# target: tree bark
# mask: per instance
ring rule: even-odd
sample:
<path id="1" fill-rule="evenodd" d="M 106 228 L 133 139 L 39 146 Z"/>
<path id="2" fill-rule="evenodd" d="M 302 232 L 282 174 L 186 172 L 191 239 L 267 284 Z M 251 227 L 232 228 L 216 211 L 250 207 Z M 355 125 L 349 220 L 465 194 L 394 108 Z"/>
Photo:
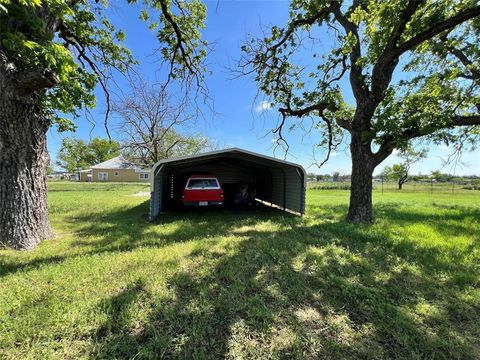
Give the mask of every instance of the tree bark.
<path id="1" fill-rule="evenodd" d="M 46 134 L 51 122 L 42 115 L 40 97 L 36 91 L 26 90 L 13 81 L 7 72 L 0 69 L 0 232 L 0 243 L 18 249 L 30 249 L 36 246 L 41 240 L 50 238 L 52 234 L 48 218 L 46 180 L 49 158 L 46 145 Z"/>
<path id="2" fill-rule="evenodd" d="M 352 172 L 351 183 L 350 202 L 348 214 L 348 220 L 353 223 L 370 223 L 373 221 L 372 206 L 372 178 L 375 165 L 374 159 L 370 149 L 370 145 L 362 143 L 360 134 L 352 133 L 352 138 L 350 147 L 352 158 Z"/>

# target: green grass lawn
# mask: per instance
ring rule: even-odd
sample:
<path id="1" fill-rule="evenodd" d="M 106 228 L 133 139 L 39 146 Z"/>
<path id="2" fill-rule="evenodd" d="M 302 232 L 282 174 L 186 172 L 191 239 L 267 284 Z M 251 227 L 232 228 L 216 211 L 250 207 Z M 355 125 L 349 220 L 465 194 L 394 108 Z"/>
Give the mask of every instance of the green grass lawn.
<path id="1" fill-rule="evenodd" d="M 337 190 L 309 190 L 307 215 L 302 218 L 275 212 L 206 211 L 167 214 L 157 223 L 148 223 L 148 197 L 131 195 L 149 190 L 147 185 L 49 183 L 49 197 L 51 220 L 56 236 L 29 253 L 0 249 L 0 358 L 36 359 L 53 358 L 221 358 L 244 359 L 290 358 L 373 359 L 395 358 L 414 359 L 480 359 L 480 192 L 473 191 L 457 194 L 375 193 L 375 225 L 354 227 L 345 221 L 349 192 Z"/>

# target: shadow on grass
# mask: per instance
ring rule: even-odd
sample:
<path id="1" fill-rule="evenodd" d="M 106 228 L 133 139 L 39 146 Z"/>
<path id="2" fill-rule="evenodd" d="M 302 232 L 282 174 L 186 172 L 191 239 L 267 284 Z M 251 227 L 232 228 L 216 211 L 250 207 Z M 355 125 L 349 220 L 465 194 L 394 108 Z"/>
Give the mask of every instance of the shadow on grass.
<path id="1" fill-rule="evenodd" d="M 110 337 L 100 338 L 93 356 L 100 358 L 136 357 L 143 358 L 268 358 L 428 358 L 475 359 L 480 355 L 479 303 L 475 299 L 473 289 L 478 288 L 478 264 L 468 262 L 468 248 L 442 247 L 428 247 L 413 239 L 392 236 L 389 228 L 372 230 L 371 226 L 354 226 L 338 219 L 338 211 L 345 211 L 345 206 L 322 208 L 324 221 L 319 222 L 267 213 L 176 214 L 166 216 L 162 223 L 149 225 L 134 236 L 147 236 L 137 243 L 130 239 L 119 248 L 129 251 L 137 246 L 163 246 L 173 243 L 234 233 L 240 239 L 224 249 L 211 244 L 191 253 L 185 261 L 188 265 L 180 268 L 169 280 L 169 287 L 175 294 L 170 301 L 153 305 L 147 321 L 134 329 L 128 321 L 109 330 Z M 462 219 L 479 215 L 477 210 L 462 209 L 462 214 L 454 213 L 422 219 L 421 214 L 410 215 L 395 207 L 383 205 L 382 219 L 400 226 L 428 219 L 431 227 L 438 231 L 455 223 L 457 232 L 470 233 L 461 225 Z M 181 224 L 159 240 L 149 238 L 148 228 L 180 222 Z M 271 231 L 252 227 L 266 221 L 280 225 L 280 230 Z M 98 242 L 99 252 L 111 245 L 106 238 Z M 114 324 L 118 316 L 115 312 L 110 314 Z M 113 307 L 123 313 L 124 305 Z M 127 296 L 124 304 L 128 307 L 131 297 Z M 110 300 L 117 304 L 118 296 Z"/>
<path id="2" fill-rule="evenodd" d="M 78 216 L 68 220 L 89 225 L 80 227 L 77 233 L 83 237 L 92 240 L 80 241 L 75 241 L 74 246 L 86 246 L 93 247 L 93 252 L 117 251 L 129 251 L 141 247 L 164 247 L 172 244 L 229 234 L 231 230 L 239 226 L 252 226 L 263 221 L 282 222 L 299 220 L 296 216 L 271 208 L 260 206 L 250 209 L 225 209 L 221 208 L 205 209 L 201 208 L 172 212 L 161 215 L 159 220 L 152 223 L 147 220 L 149 201 L 145 202 L 135 207 L 121 211 L 108 213 L 92 222 L 90 216 Z"/>
<path id="3" fill-rule="evenodd" d="M 116 210 L 102 213 L 101 217 L 97 214 L 89 214 L 67 217 L 66 222 L 74 225 L 75 231 L 75 235 L 80 238 L 101 238 L 97 242 L 80 240 L 73 244 L 74 247 L 88 246 L 93 247 L 92 251 L 87 249 L 79 254 L 71 254 L 67 252 L 61 255 L 38 257 L 26 261 L 20 262 L 13 261 L 6 255 L 0 255 L 0 277 L 19 271 L 26 271 L 47 265 L 60 263 L 75 256 L 112 251 L 117 251 L 133 249 L 133 244 L 135 240 L 140 238 L 148 229 L 151 224 L 146 220 L 145 215 L 148 211 L 148 201 L 137 206 L 127 208 L 123 210 Z"/>
<path id="4" fill-rule="evenodd" d="M 480 356 L 480 340 L 478 289 L 479 269 L 474 255 L 479 253 L 480 242 L 476 241 L 470 247 L 428 246 L 419 239 L 412 239 L 397 230 L 421 222 L 440 233 L 479 237 L 476 230 L 468 227 L 466 219 L 478 219 L 479 209 L 458 208 L 431 215 L 383 204 L 376 208 L 379 219 L 385 226 L 353 226 L 338 217 L 346 212 L 346 205 L 310 207 L 311 218 L 299 218 L 276 212 L 255 211 L 251 212 L 195 212 L 167 214 L 157 223 L 147 222 L 148 201 L 135 207 L 108 212 L 101 216 L 84 215 L 68 218 L 76 227 L 79 239 L 71 246 L 85 249 L 80 255 L 134 250 L 138 248 L 159 248 L 194 240 L 205 241 L 205 245 L 190 254 L 168 280 L 168 286 L 175 296 L 161 302 L 145 290 L 145 279 L 137 281 L 98 305 L 109 317 L 96 331 L 91 356 L 101 358 L 319 358 L 421 358 L 475 359 Z M 64 261 L 69 254 L 0 269 L 1 274 Z M 147 321 L 131 320 L 129 309 L 139 302 L 150 308 Z M 234 234 L 237 240 L 225 246 L 214 238 Z"/>
<path id="5" fill-rule="evenodd" d="M 42 266 L 59 263 L 76 256 L 134 250 L 138 248 L 149 248 L 163 247 L 173 244 L 228 234 L 231 229 L 238 226 L 250 226 L 262 221 L 284 221 L 288 219 L 295 222 L 298 218 L 296 216 L 271 208 L 260 206 L 250 209 L 199 209 L 173 212 L 162 215 L 160 220 L 152 223 L 148 221 L 149 199 L 138 205 L 119 210 L 104 211 L 100 214 L 96 213 L 89 213 L 66 217 L 65 222 L 73 226 L 75 238 L 79 238 L 70 245 L 78 250 L 72 254 L 39 257 L 23 262 L 12 262 L 7 255 L 0 255 L 0 277 L 19 271 L 25 271 L 38 268 Z M 165 233 L 161 228 L 165 226 L 171 226 L 173 231 Z"/>

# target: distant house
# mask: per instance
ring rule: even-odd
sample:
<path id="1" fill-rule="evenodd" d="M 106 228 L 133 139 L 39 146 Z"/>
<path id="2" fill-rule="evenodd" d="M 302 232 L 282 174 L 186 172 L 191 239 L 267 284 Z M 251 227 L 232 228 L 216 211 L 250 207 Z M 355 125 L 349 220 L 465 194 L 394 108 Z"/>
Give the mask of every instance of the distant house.
<path id="1" fill-rule="evenodd" d="M 95 165 L 90 168 L 91 169 L 80 171 L 80 181 L 85 182 L 85 181 L 102 182 L 146 182 L 150 181 L 150 169 L 143 169 L 121 156 L 119 156 Z"/>
<path id="2" fill-rule="evenodd" d="M 92 181 L 92 169 L 88 169 L 84 170 L 80 170 L 77 174 L 77 179 L 75 180 L 82 181 L 88 181 L 88 182 Z"/>

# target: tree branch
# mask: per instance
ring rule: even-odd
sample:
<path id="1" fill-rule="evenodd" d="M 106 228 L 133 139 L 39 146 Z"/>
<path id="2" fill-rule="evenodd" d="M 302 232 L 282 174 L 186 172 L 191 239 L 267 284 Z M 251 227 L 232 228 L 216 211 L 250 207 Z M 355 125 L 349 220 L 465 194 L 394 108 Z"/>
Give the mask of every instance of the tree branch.
<path id="1" fill-rule="evenodd" d="M 405 8 L 402 12 L 397 26 L 393 30 L 387 43 L 384 50 L 388 51 L 395 48 L 405 29 L 407 24 L 415 13 L 420 5 L 425 4 L 426 0 L 410 0 Z"/>
<path id="2" fill-rule="evenodd" d="M 372 72 L 372 97 L 377 104 L 383 99 L 383 93 L 390 83 L 392 75 L 400 56 L 407 51 L 412 49 L 416 46 L 425 41 L 430 39 L 446 30 L 451 29 L 460 24 L 475 17 L 480 15 L 480 6 L 467 9 L 451 17 L 432 26 L 428 29 L 418 34 L 400 45 L 396 45 L 404 30 L 406 25 L 420 5 L 421 1 L 410 1 L 402 14 L 402 18 L 398 27 L 394 30 L 390 39 L 383 53 L 379 58 Z"/>
<path id="3" fill-rule="evenodd" d="M 358 61 L 361 57 L 361 41 L 358 32 L 358 28 L 354 23 L 350 22 L 347 18 L 341 11 L 341 3 L 337 2 L 335 7 L 333 9 L 333 13 L 336 19 L 342 26 L 347 34 L 351 33 L 355 36 L 356 42 L 353 46 L 350 54 L 350 81 L 355 98 L 357 103 L 365 101 L 369 95 L 369 90 L 365 83 L 363 73 L 362 75 L 363 70 Z M 360 6 L 360 2 L 356 1 L 349 10 L 349 12 L 353 12 L 356 7 Z"/>
<path id="4" fill-rule="evenodd" d="M 372 76 L 371 93 L 375 104 L 378 104 L 383 98 L 383 93 L 390 83 L 393 73 L 398 61 L 398 57 L 394 55 L 397 44 L 403 33 L 408 23 L 421 4 L 425 2 L 424 0 L 410 0 L 405 8 L 402 12 L 397 26 L 393 29 L 389 39 L 386 44 L 383 52 L 379 57 L 372 70 Z"/>
<path id="5" fill-rule="evenodd" d="M 268 48 L 268 52 L 275 53 L 276 50 L 285 43 L 288 39 L 295 31 L 299 27 L 307 25 L 313 25 L 317 21 L 324 17 L 328 16 L 332 11 L 336 5 L 336 3 L 334 0 L 330 5 L 325 8 L 314 15 L 310 17 L 305 18 L 297 19 L 291 22 L 290 23 L 287 30 L 279 42 L 275 44 Z"/>
<path id="6" fill-rule="evenodd" d="M 107 77 L 97 65 L 93 59 L 91 59 L 87 52 L 88 45 L 82 43 L 82 41 L 78 38 L 74 32 L 70 31 L 66 25 L 62 23 L 59 27 L 60 32 L 59 35 L 66 43 L 73 46 L 77 51 L 79 61 L 84 60 L 95 74 L 96 75 L 104 93 L 106 99 L 106 103 L 107 107 L 104 118 L 104 127 L 107 134 L 109 140 L 111 140 L 111 137 L 108 125 L 109 116 L 111 109 L 110 93 L 107 87 Z"/>
<path id="7" fill-rule="evenodd" d="M 457 116 L 453 118 L 452 125 L 455 126 L 463 126 L 480 125 L 480 115 L 474 115 L 470 116 Z"/>
<path id="8" fill-rule="evenodd" d="M 172 66 L 170 70 L 169 79 L 171 78 L 173 67 L 174 59 L 176 55 L 176 51 L 178 50 L 181 52 L 183 60 L 185 65 L 192 75 L 196 76 L 197 70 L 193 68 L 190 57 L 187 53 L 183 45 L 184 41 L 184 37 L 182 32 L 180 28 L 170 12 L 167 4 L 165 0 L 160 0 L 159 2 L 161 6 L 162 13 L 167 21 L 173 29 L 175 33 L 177 39 L 171 64 Z"/>
<path id="9" fill-rule="evenodd" d="M 441 126 L 428 125 L 423 127 L 406 129 L 400 134 L 398 138 L 406 141 L 428 135 L 434 131 L 464 126 L 480 126 L 480 115 L 474 115 L 470 116 L 455 116 L 450 120 L 452 121 Z M 389 136 L 384 138 L 377 153 L 373 155 L 379 163 L 385 159 L 393 150 L 396 146 L 395 139 L 391 136 Z"/>
<path id="10" fill-rule="evenodd" d="M 287 116 L 291 116 L 300 117 L 307 115 L 314 111 L 318 111 L 321 114 L 328 106 L 328 104 L 324 103 L 319 103 L 300 109 L 291 109 L 290 107 L 284 108 L 279 108 L 279 112 Z"/>
<path id="11" fill-rule="evenodd" d="M 15 73 L 15 75 L 13 78 L 19 88 L 26 90 L 33 91 L 44 90 L 53 87 L 58 84 L 59 80 L 53 71 L 46 69 L 41 70 L 39 69 L 34 69 L 30 70 L 27 70 Z"/>
<path id="12" fill-rule="evenodd" d="M 335 149 L 340 145 L 341 141 L 334 143 L 334 136 L 332 122 L 326 117 L 322 115 L 321 116 L 322 120 L 326 123 L 327 127 L 327 136 L 328 140 L 327 145 L 327 153 L 324 159 L 319 163 L 317 163 L 315 159 L 314 164 L 319 168 L 325 164 L 330 158 L 331 152 Z"/>
<path id="13" fill-rule="evenodd" d="M 445 33 L 440 39 L 447 50 L 449 52 L 459 60 L 467 69 L 471 73 L 471 77 L 466 74 L 460 74 L 464 77 L 474 81 L 476 83 L 480 83 L 480 69 L 476 67 L 470 59 L 466 56 L 464 52 L 458 49 L 453 46 L 447 44 L 448 38 Z"/>
<path id="14" fill-rule="evenodd" d="M 426 40 L 430 39 L 446 30 L 453 28 L 458 25 L 464 22 L 474 18 L 480 15 L 480 5 L 474 7 L 466 9 L 462 11 L 450 18 L 441 22 L 418 34 L 402 44 L 397 47 L 394 53 L 394 56 L 398 57 L 405 52 L 413 48 L 421 43 Z"/>
<path id="15" fill-rule="evenodd" d="M 386 140 L 380 145 L 379 150 L 375 153 L 373 155 L 374 161 L 376 166 L 379 164 L 389 156 L 393 152 L 394 148 L 393 142 L 392 141 L 388 141 Z"/>

